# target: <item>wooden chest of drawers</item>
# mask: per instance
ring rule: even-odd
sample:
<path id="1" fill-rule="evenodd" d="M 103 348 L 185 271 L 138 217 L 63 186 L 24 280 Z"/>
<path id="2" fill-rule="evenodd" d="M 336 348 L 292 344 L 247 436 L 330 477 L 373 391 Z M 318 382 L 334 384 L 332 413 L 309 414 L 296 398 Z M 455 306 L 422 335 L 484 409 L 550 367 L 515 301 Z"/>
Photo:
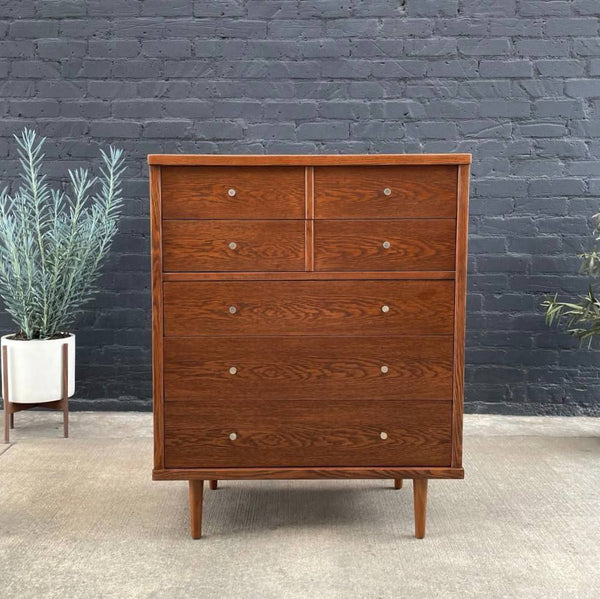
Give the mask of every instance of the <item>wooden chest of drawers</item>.
<path id="1" fill-rule="evenodd" d="M 264 478 L 388 478 L 400 489 L 404 478 L 414 479 L 415 536 L 424 537 L 427 482 L 430 478 L 462 478 L 462 420 L 468 196 L 470 154 L 441 155 L 257 156 L 150 155 L 153 314 L 154 480 L 189 480 L 192 537 L 200 537 L 204 479 L 216 490 L 217 480 Z"/>

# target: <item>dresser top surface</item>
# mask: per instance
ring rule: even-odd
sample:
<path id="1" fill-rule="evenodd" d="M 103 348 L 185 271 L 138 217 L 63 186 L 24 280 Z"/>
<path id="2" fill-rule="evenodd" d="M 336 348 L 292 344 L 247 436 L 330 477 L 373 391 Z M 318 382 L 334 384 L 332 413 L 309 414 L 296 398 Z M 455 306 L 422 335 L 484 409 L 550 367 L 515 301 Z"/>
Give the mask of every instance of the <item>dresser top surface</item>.
<path id="1" fill-rule="evenodd" d="M 407 165 L 462 165 L 471 163 L 471 154 L 465 153 L 449 153 L 445 154 L 357 154 L 327 155 L 323 154 L 301 155 L 218 155 L 196 154 L 148 154 L 148 164 L 166 166 L 329 166 L 376 165 L 380 166 Z"/>

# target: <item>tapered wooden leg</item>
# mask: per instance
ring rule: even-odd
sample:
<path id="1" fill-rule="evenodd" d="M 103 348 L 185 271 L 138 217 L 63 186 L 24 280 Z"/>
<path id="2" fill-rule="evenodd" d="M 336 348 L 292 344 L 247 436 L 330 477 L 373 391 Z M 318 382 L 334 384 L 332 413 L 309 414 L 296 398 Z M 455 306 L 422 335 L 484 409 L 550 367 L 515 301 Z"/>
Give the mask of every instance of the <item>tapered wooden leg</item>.
<path id="1" fill-rule="evenodd" d="M 217 490 L 218 486 L 218 481 L 216 480 L 210 480 L 210 489 L 213 490 Z"/>
<path id="2" fill-rule="evenodd" d="M 203 490 L 204 484 L 204 480 L 189 480 L 189 497 L 190 513 L 191 533 L 192 539 L 198 539 L 201 537 L 202 519 Z"/>
<path id="3" fill-rule="evenodd" d="M 427 490 L 428 486 L 428 479 L 414 479 L 413 482 L 414 506 L 415 528 L 415 537 L 421 539 L 425 537 L 426 525 Z"/>
<path id="4" fill-rule="evenodd" d="M 64 438 L 68 438 L 69 434 L 68 429 L 68 362 L 68 346 L 65 342 L 62 347 L 62 360 L 63 364 L 62 377 L 62 394 L 63 416 L 63 432 Z"/>
<path id="5" fill-rule="evenodd" d="M 14 413 L 10 413 L 10 429 L 14 429 Z"/>
<path id="6" fill-rule="evenodd" d="M 394 479 L 394 488 L 397 489 L 402 489 L 403 483 L 403 479 Z"/>
<path id="7" fill-rule="evenodd" d="M 9 405 L 8 383 L 7 346 L 3 346 L 2 349 L 3 395 L 4 407 L 4 443 L 9 444 L 9 423 L 11 415 Z"/>

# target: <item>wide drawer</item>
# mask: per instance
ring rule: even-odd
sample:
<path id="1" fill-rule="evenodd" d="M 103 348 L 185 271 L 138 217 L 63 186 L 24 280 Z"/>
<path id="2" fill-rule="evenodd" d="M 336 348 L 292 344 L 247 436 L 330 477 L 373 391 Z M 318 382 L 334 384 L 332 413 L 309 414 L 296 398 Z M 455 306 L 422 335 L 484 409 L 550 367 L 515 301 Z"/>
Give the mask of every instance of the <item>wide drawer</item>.
<path id="1" fill-rule="evenodd" d="M 224 403 L 232 399 L 259 400 L 307 399 L 317 397 L 327 401 L 358 398 L 442 400 L 452 397 L 453 336 L 370 337 L 244 337 L 164 338 L 164 394 L 166 402 L 183 398 L 188 401 L 221 398 Z"/>
<path id="2" fill-rule="evenodd" d="M 370 335 L 453 334 L 454 282 L 450 280 L 418 280 L 362 281 L 336 280 L 332 281 L 255 281 L 165 282 L 163 288 L 164 310 L 164 328 L 166 336 L 273 335 Z"/>
<path id="3" fill-rule="evenodd" d="M 314 242 L 315 246 L 315 269 L 323 271 L 410 271 L 455 270 L 455 219 L 404 219 L 402 220 L 377 221 L 335 220 L 315 222 Z"/>
<path id="4" fill-rule="evenodd" d="M 456 218 L 457 186 L 457 166 L 441 165 L 438 166 L 376 166 L 354 167 L 315 167 L 314 174 L 315 218 L 322 219 L 359 218 Z"/>
<path id="5" fill-rule="evenodd" d="M 164 220 L 163 225 L 163 268 L 167 271 L 295 271 L 304 270 L 305 230 L 304 221 L 284 220 L 261 221 L 181 220 Z"/>
<path id="6" fill-rule="evenodd" d="M 303 167 L 244 167 L 210 166 L 201 167 L 171 166 L 162 168 L 161 173 L 162 184 L 161 193 L 163 217 L 168 219 L 181 218 L 201 219 L 205 218 L 260 219 L 304 219 L 305 208 L 304 191 L 305 174 Z"/>
<path id="7" fill-rule="evenodd" d="M 343 466 L 449 466 L 451 461 L 451 401 L 435 402 L 409 401 L 343 401 L 327 403 L 320 400 L 286 401 L 262 400 L 250 403 L 238 400 L 213 399 L 202 402 L 173 402 L 165 404 L 165 467 L 171 468 Z"/>

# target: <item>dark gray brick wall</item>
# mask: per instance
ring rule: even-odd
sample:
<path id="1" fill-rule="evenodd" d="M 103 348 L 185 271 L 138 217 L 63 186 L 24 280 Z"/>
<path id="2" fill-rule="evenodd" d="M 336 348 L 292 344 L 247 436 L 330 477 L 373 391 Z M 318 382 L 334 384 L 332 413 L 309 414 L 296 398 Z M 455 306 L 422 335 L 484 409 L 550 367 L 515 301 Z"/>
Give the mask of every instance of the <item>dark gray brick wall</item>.
<path id="1" fill-rule="evenodd" d="M 67 166 L 94 166 L 99 148 L 113 142 L 128 152 L 127 209 L 103 282 L 103 291 L 86 311 L 78 328 L 78 407 L 147 409 L 150 404 L 150 332 L 148 208 L 146 154 L 160 152 L 255 153 L 470 152 L 474 154 L 470 227 L 467 378 L 467 410 L 512 413 L 599 413 L 600 405 L 599 353 L 578 349 L 570 338 L 546 328 L 539 304 L 545 292 L 579 293 L 587 284 L 577 273 L 577 252 L 589 241 L 590 217 L 597 210 L 600 191 L 600 3 L 596 0 L 204 0 L 148 1 L 122 0 L 1 0 L 0 5 L 0 112 L 0 171 L 3 181 L 15 179 L 16 155 L 11 135 L 27 124 L 52 139 L 47 148 L 49 177 L 64 177 Z M 11 329 L 5 314 L 1 315 L 0 329 Z"/>

